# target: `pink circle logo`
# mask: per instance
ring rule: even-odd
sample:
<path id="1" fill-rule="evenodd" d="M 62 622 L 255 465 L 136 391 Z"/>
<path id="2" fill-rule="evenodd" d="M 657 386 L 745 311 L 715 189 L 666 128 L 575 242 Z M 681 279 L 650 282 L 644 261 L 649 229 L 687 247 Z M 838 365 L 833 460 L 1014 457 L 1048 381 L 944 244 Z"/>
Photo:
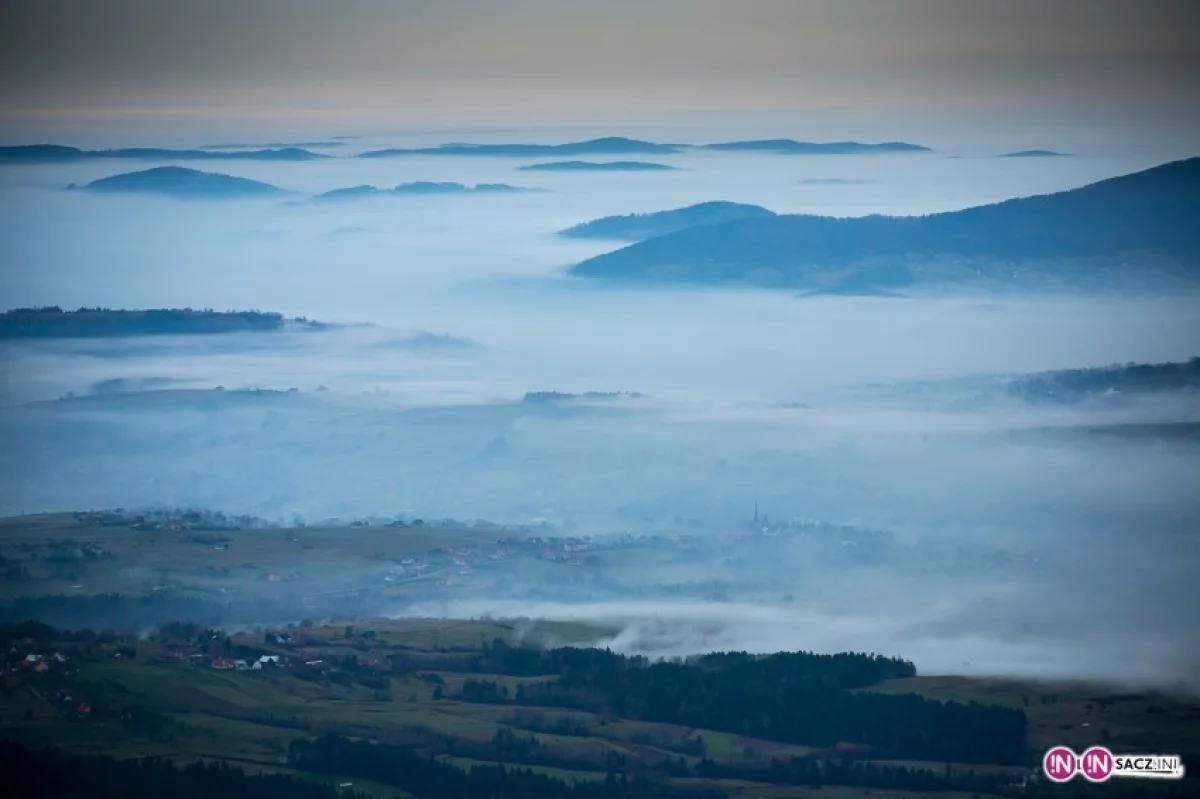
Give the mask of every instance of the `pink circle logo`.
<path id="1" fill-rule="evenodd" d="M 1084 752 L 1080 760 L 1080 769 L 1087 780 L 1096 783 L 1103 782 L 1109 779 L 1114 770 L 1114 762 L 1112 753 L 1106 748 L 1101 746 L 1093 746 Z"/>
<path id="2" fill-rule="evenodd" d="M 1070 781 L 1076 773 L 1079 761 L 1076 754 L 1071 748 L 1064 746 L 1058 746 L 1047 751 L 1043 759 L 1043 771 L 1048 779 L 1057 783 L 1064 783 Z"/>

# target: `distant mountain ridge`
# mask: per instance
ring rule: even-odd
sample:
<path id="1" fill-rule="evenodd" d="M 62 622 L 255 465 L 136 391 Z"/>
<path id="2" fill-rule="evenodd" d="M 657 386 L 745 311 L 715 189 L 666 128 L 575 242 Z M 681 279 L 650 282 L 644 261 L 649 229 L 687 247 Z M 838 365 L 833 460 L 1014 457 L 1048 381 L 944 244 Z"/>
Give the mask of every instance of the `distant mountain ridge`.
<path id="1" fill-rule="evenodd" d="M 880 153 L 905 153 L 930 152 L 931 148 L 920 145 L 903 142 L 889 142 L 870 144 L 853 141 L 829 142 L 822 143 L 798 141 L 790 139 L 739 141 L 701 145 L 701 149 L 723 151 L 748 152 L 762 152 L 780 154 L 813 155 L 842 155 Z"/>
<path id="2" fill-rule="evenodd" d="M 382 189 L 369 185 L 363 185 L 333 190 L 316 195 L 313 199 L 317 201 L 335 201 L 395 195 L 479 194 L 541 193 L 544 189 L 522 187 L 503 184 L 481 183 L 473 187 L 455 182 L 423 182 L 401 183 L 391 189 Z"/>
<path id="3" fill-rule="evenodd" d="M 329 325 L 302 318 L 289 319 L 278 313 L 255 311 L 233 311 L 221 312 L 210 310 L 168 309 L 125 310 L 101 308 L 80 308 L 74 311 L 65 311 L 56 305 L 47 307 L 14 309 L 0 314 L 0 339 L 89 338 L 136 336 L 212 334 L 249 331 L 274 332 L 290 329 L 326 330 Z"/>
<path id="4" fill-rule="evenodd" d="M 581 141 L 556 144 L 510 143 L 449 143 L 428 147 L 379 149 L 361 152 L 349 158 L 379 158 L 426 155 L 444 156 L 542 157 L 616 156 L 625 155 L 668 155 L 697 150 L 756 152 L 784 154 L 835 155 L 879 153 L 913 153 L 930 151 L 929 147 L 903 142 L 863 143 L 854 141 L 832 142 L 807 142 L 790 139 L 773 139 L 725 142 L 706 144 L 660 143 L 617 136 L 611 136 Z M 53 144 L 37 144 L 0 147 L 0 163 L 49 163 L 104 159 L 182 160 L 230 160 L 307 161 L 333 157 L 303 148 L 310 147 L 324 148 L 344 146 L 342 136 L 330 140 L 292 143 L 273 142 L 260 145 L 224 143 L 184 149 L 139 147 L 92 150 Z"/>
<path id="5" fill-rule="evenodd" d="M 1009 281 L 1016 265 L 1025 265 L 1022 280 L 1052 277 L 1080 285 L 1096 278 L 1076 262 L 1080 259 L 1101 259 L 1130 275 L 1122 259 L 1129 253 L 1160 256 L 1180 270 L 1184 280 L 1200 279 L 1200 158 L 1192 158 L 1067 191 L 928 216 L 839 218 L 799 215 L 785 215 L 696 227 L 660 236 L 582 262 L 568 270 L 575 276 L 618 281 L 708 284 L 735 282 L 782 288 L 806 287 L 874 290 L 973 279 Z"/>
<path id="6" fill-rule="evenodd" d="M 880 153 L 908 153 L 929 152 L 932 148 L 905 142 L 886 142 L 874 144 L 851 141 L 821 143 L 782 139 L 739 141 L 705 144 L 658 143 L 621 137 L 606 137 L 597 139 L 553 145 L 539 144 L 476 144 L 456 143 L 424 148 L 392 148 L 361 153 L 356 157 L 373 158 L 413 155 L 500 156 L 517 157 L 619 155 L 623 154 L 654 155 L 675 154 L 697 149 L 792 154 L 833 155 Z"/>
<path id="7" fill-rule="evenodd" d="M 309 148 L 324 148 L 343 147 L 347 146 L 345 141 L 328 140 L 326 141 L 280 142 L 252 143 L 224 143 L 203 145 L 195 149 L 204 150 L 249 150 Z"/>
<path id="8" fill-rule="evenodd" d="M 244 150 L 224 152 L 216 152 L 199 149 L 125 148 L 105 150 L 86 150 L 60 145 L 41 144 L 0 147 L 0 162 L 17 163 L 50 163 L 105 159 L 146 160 L 228 160 L 309 161 L 330 157 L 296 147 L 286 147 L 275 149 Z"/>
<path id="9" fill-rule="evenodd" d="M 68 188 L 101 193 L 147 193 L 182 198 L 213 199 L 229 199 L 278 196 L 286 194 L 284 190 L 267 183 L 216 173 L 209 173 L 176 166 L 163 166 L 137 172 L 121 174 L 99 179 L 80 187 L 73 184 Z"/>
<path id="10" fill-rule="evenodd" d="M 657 163 L 634 161 L 597 162 L 575 161 L 561 161 L 536 164 L 518 167 L 519 171 L 593 172 L 597 171 L 614 172 L 647 171 L 678 171 L 677 167 Z"/>
<path id="11" fill-rule="evenodd" d="M 1056 157 L 1068 157 L 1068 154 L 1055 151 L 1040 149 L 1032 149 L 1013 152 L 1003 154 L 997 157 L 1004 158 L 1033 158 Z"/>
<path id="12" fill-rule="evenodd" d="M 359 153 L 358 158 L 376 158 L 413 155 L 465 156 L 497 156 L 520 157 L 640 154 L 668 154 L 680 152 L 684 145 L 663 144 L 620 137 L 605 137 L 584 141 L 553 145 L 545 144 L 467 144 L 459 143 L 421 148 L 392 148 Z"/>
<path id="13" fill-rule="evenodd" d="M 163 166 L 137 172 L 120 174 L 99 179 L 83 186 L 69 185 L 70 189 L 103 193 L 125 193 L 154 194 L 179 198 L 215 200 L 283 196 L 292 193 L 266 183 L 218 173 L 209 173 L 178 166 Z M 369 184 L 332 190 L 315 196 L 312 200 L 324 202 L 359 199 L 372 196 L 462 194 L 503 194 L 541 192 L 545 190 L 500 184 L 482 183 L 472 187 L 459 183 L 414 182 L 400 184 L 391 189 L 380 189 Z"/>
<path id="14" fill-rule="evenodd" d="M 721 201 L 714 201 L 661 212 L 604 217 L 559 231 L 559 235 L 570 238 L 620 239 L 636 241 L 674 232 L 688 228 L 745 219 L 773 217 L 775 213 L 760 206 Z"/>

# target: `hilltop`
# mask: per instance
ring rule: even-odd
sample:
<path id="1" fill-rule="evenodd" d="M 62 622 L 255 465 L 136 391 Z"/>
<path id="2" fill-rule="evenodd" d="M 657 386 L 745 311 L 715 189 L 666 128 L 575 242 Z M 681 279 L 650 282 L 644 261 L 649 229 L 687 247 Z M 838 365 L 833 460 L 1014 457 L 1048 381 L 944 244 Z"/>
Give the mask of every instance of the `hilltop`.
<path id="1" fill-rule="evenodd" d="M 135 336 L 212 334 L 248 331 L 275 332 L 291 328 L 318 330 L 328 329 L 328 325 L 302 318 L 289 319 L 278 313 L 255 311 L 232 311 L 220 312 L 211 310 L 175 309 L 122 310 L 102 308 L 83 308 L 73 311 L 65 311 L 56 305 L 47 307 L 14 309 L 0 314 L 0 339 L 61 338 L 90 338 Z"/>
<path id="2" fill-rule="evenodd" d="M 501 184 L 480 183 L 473 187 L 455 182 L 422 182 L 402 183 L 391 189 L 382 189 L 369 185 L 363 185 L 329 191 L 315 196 L 314 200 L 323 201 L 344 200 L 393 195 L 430 194 L 485 194 L 541 192 L 545 190 Z"/>
<path id="3" fill-rule="evenodd" d="M 582 172 L 605 171 L 676 171 L 677 167 L 657 163 L 632 161 L 602 162 L 564 161 L 562 162 L 551 162 L 524 166 L 517 168 L 522 171 L 561 171 Z"/>
<path id="4" fill-rule="evenodd" d="M 1039 149 L 1031 149 L 1003 154 L 997 157 L 1006 158 L 1031 158 L 1054 157 L 1067 157 L 1068 154 L 1055 151 Z"/>
<path id="5" fill-rule="evenodd" d="M 559 235 L 571 238 L 622 239 L 636 241 L 670 233 L 689 228 L 738 220 L 773 217 L 775 213 L 760 206 L 721 201 L 714 201 L 652 213 L 623 215 L 604 217 L 560 231 Z"/>
<path id="6" fill-rule="evenodd" d="M 858 281 L 865 290 L 983 280 L 1002 284 L 1056 281 L 1079 288 L 1111 280 L 1143 280 L 1147 263 L 1161 267 L 1175 279 L 1196 280 L 1200 263 L 1200 158 L 1192 158 L 1067 191 L 928 216 L 839 218 L 803 215 L 784 215 L 709 225 L 660 236 L 582 262 L 569 270 L 574 276 L 623 281 L 710 284 L 734 282 L 784 288 L 821 288 Z"/>
<path id="7" fill-rule="evenodd" d="M 362 158 L 373 158 L 412 155 L 486 156 L 532 157 L 539 156 L 619 155 L 624 154 L 670 154 L 682 151 L 682 145 L 662 144 L 620 137 L 607 137 L 584 141 L 554 145 L 536 144 L 447 144 L 434 147 L 405 149 L 395 148 L 365 152 L 356 156 Z"/>
<path id="8" fill-rule="evenodd" d="M 931 148 L 920 145 L 903 142 L 890 142 L 871 144 L 852 141 L 832 142 L 822 143 L 798 141 L 790 139 L 740 141 L 702 145 L 702 149 L 723 151 L 762 152 L 780 154 L 815 155 L 846 155 L 880 153 L 905 153 L 930 152 Z"/>
<path id="9" fill-rule="evenodd" d="M 66 146 L 47 144 L 0 147 L 0 162 L 23 163 L 68 162 L 105 159 L 180 160 L 255 160 L 278 161 L 306 161 L 329 157 L 297 147 L 291 147 L 223 152 L 212 152 L 200 149 L 126 148 L 102 150 L 87 150 Z"/>
<path id="10" fill-rule="evenodd" d="M 94 181 L 81 188 L 73 184 L 68 188 L 107 193 L 151 193 L 186 198 L 221 199 L 271 196 L 285 194 L 283 190 L 267 183 L 216 173 L 209 173 L 176 166 L 163 166 L 137 172 L 120 174 Z"/>

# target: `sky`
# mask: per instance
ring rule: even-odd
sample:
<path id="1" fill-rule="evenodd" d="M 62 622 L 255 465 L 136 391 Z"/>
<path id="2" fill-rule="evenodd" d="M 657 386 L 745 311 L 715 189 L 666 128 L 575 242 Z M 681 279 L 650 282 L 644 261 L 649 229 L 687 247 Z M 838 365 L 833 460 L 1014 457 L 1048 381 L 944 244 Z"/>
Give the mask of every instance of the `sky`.
<path id="1" fill-rule="evenodd" d="M 936 116 L 1047 124 L 1050 120 L 1157 125 L 1193 130 L 1200 117 L 1200 5 L 1190 0 L 730 0 L 505 0 L 344 0 L 170 0 L 10 0 L 0 5 L 0 125 L 13 131 L 51 131 L 82 124 L 200 124 L 217 120 L 251 120 L 281 127 L 554 125 L 690 121 L 733 112 L 784 121 L 818 118 L 836 112 L 841 120 Z"/>

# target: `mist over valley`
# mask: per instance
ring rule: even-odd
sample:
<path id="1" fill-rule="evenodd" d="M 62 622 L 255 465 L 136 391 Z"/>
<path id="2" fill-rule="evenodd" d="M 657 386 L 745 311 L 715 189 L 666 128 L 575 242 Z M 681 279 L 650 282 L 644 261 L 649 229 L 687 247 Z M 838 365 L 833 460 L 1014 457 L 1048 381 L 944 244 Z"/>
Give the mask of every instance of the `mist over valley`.
<path id="1" fill-rule="evenodd" d="M 947 157 L 943 151 L 821 155 L 694 148 L 657 153 L 674 171 L 579 175 L 543 170 L 535 192 L 512 184 L 528 157 L 411 153 L 395 158 L 331 157 L 292 163 L 212 160 L 202 172 L 165 163 L 137 172 L 94 158 L 0 170 L 6 313 L 0 320 L 0 555 L 4 560 L 0 621 L 134 629 L 155 652 L 183 620 L 223 628 L 243 655 L 286 628 L 312 637 L 256 656 L 301 658 L 315 680 L 356 672 L 324 666 L 343 620 L 409 637 L 468 624 L 473 648 L 494 635 L 520 648 L 591 647 L 628 658 L 691 658 L 713 652 L 871 652 L 905 659 L 921 680 L 1000 679 L 1026 694 L 1081 682 L 1190 698 L 1200 692 L 1200 642 L 1194 630 L 1200 525 L 1200 307 L 1186 275 L 1168 289 L 1154 278 L 1159 256 L 1136 256 L 1124 273 L 1129 285 L 906 286 L 901 293 L 808 293 L 797 287 L 584 280 L 569 269 L 622 248 L 806 214 L 847 218 L 922 215 L 1068 189 L 1164 163 L 1163 154 L 1016 159 Z M 486 694 L 486 676 L 430 696 L 412 688 L 413 702 L 517 702 Z M 403 657 L 446 659 L 440 631 Z M 144 193 L 166 171 L 174 198 Z M 194 187 L 224 176 L 216 203 Z M 386 141 L 354 141 L 339 149 L 368 153 Z M 225 196 L 249 180 L 256 196 Z"/>

